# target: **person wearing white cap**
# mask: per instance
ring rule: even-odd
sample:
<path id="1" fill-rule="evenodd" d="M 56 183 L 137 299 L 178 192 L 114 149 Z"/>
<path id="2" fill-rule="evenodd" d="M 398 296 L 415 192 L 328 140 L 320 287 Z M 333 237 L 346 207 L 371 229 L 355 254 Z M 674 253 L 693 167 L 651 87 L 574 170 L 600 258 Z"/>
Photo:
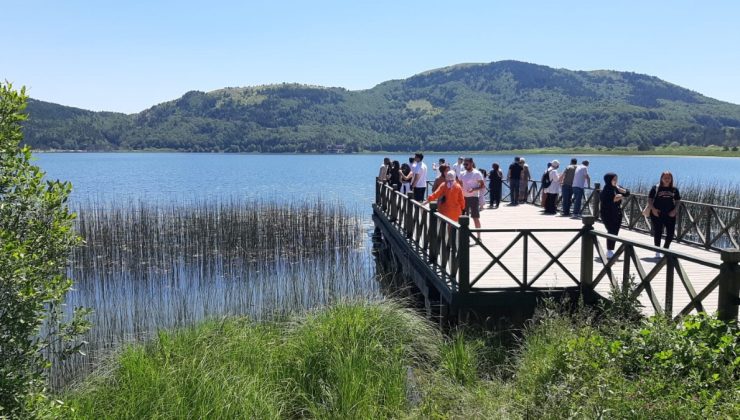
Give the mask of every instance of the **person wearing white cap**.
<path id="1" fill-rule="evenodd" d="M 556 203 L 558 195 L 560 191 L 560 177 L 558 172 L 559 164 L 559 160 L 552 160 L 550 169 L 548 171 L 548 175 L 550 180 L 550 184 L 546 190 L 547 194 L 546 196 L 545 209 L 544 213 L 553 215 L 557 213 Z"/>

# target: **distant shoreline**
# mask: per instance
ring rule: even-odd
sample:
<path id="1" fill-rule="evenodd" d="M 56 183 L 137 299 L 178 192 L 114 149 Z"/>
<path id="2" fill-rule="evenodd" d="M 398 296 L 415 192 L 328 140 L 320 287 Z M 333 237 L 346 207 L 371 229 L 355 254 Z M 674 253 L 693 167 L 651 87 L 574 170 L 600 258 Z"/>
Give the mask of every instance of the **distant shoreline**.
<path id="1" fill-rule="evenodd" d="M 717 146 L 702 147 L 690 146 L 681 146 L 679 147 L 659 147 L 652 150 L 642 151 L 634 149 L 612 149 L 608 150 L 593 148 L 547 148 L 527 149 L 468 151 L 447 151 L 423 150 L 424 153 L 431 154 L 464 155 L 468 154 L 485 155 L 533 155 L 550 154 L 581 155 L 628 156 L 703 157 L 740 157 L 740 151 L 726 150 Z M 257 155 L 345 155 L 349 154 L 368 155 L 397 154 L 411 153 L 415 151 L 365 151 L 350 153 L 308 152 L 301 153 L 297 152 L 275 153 L 247 152 L 234 153 L 226 152 L 193 152 L 171 149 L 115 150 L 49 150 L 33 149 L 33 153 L 164 153 L 187 153 L 210 154 Z"/>

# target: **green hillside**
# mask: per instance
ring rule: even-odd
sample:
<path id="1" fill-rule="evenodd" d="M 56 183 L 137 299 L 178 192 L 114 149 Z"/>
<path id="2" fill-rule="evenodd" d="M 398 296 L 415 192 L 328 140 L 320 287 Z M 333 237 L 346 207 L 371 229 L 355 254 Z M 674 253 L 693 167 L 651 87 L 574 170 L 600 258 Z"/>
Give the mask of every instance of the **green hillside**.
<path id="1" fill-rule="evenodd" d="M 501 150 L 558 147 L 632 146 L 644 150 L 671 144 L 697 146 L 715 145 L 732 147 L 740 145 L 740 106 L 716 100 L 647 75 L 612 71 L 573 71 L 513 61 L 503 61 L 487 64 L 464 64 L 425 72 L 406 79 L 384 82 L 371 89 L 361 91 L 291 84 L 222 89 L 208 93 L 193 91 L 176 100 L 160 104 L 134 115 L 87 111 L 34 100 L 28 102 L 30 118 L 25 127 L 26 141 L 36 149 L 122 150 L 159 149 L 190 151 L 262 152 L 321 152 L 334 145 L 343 145 L 347 151 L 396 151 Z"/>

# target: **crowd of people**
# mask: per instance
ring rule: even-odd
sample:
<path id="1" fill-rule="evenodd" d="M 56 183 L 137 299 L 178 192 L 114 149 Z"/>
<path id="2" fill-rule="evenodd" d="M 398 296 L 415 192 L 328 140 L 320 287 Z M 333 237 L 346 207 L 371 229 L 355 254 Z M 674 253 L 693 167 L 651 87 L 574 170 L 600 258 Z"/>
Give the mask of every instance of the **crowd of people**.
<path id="1" fill-rule="evenodd" d="M 484 209 L 486 192 L 488 195 L 490 209 L 498 208 L 502 200 L 502 187 L 505 182 L 509 185 L 511 207 L 527 202 L 532 173 L 524 158 L 515 156 L 505 173 L 498 161 L 492 164 L 490 171 L 477 167 L 473 158 L 460 156 L 454 164 L 449 165 L 443 157 L 433 164 L 434 180 L 429 195 L 425 201 L 428 169 L 422 153 L 416 153 L 406 164 L 386 157 L 377 177 L 402 193 L 413 193 L 414 199 L 420 202 L 437 201 L 439 212 L 454 221 L 458 221 L 461 215 L 465 214 L 471 218 L 475 227 L 480 229 L 480 212 Z M 561 173 L 559 160 L 548 162 L 540 180 L 542 194 L 540 201 L 544 208 L 544 214 L 557 215 L 557 200 L 560 195 L 562 202 L 562 216 L 580 218 L 582 214 L 585 192 L 591 185 L 588 160 L 583 160 L 579 163 L 574 157 Z M 661 174 L 660 181 L 651 189 L 644 213 L 651 221 L 655 246 L 659 247 L 665 230 L 664 248 L 668 249 L 674 237 L 677 211 L 681 196 L 674 184 L 672 173 L 666 171 Z M 622 201 L 631 194 L 629 190 L 619 185 L 617 174 L 611 172 L 604 175 L 604 184 L 599 197 L 601 219 L 610 235 L 618 235 L 622 220 Z M 607 258 L 614 256 L 615 240 L 607 240 Z M 661 258 L 661 253 L 656 253 L 657 258 Z"/>

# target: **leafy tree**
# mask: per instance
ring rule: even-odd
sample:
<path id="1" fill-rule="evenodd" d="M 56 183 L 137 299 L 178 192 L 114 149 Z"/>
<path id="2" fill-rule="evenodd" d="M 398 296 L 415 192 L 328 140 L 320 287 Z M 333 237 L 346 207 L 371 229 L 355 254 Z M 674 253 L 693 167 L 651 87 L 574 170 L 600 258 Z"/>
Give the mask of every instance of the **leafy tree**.
<path id="1" fill-rule="evenodd" d="M 67 199 L 72 187 L 69 183 L 44 181 L 44 173 L 31 163 L 30 148 L 20 146 L 22 140 L 21 123 L 26 117 L 23 113 L 26 102 L 25 88 L 16 92 L 8 82 L 0 84 L 0 417 L 40 417 L 54 414 L 59 408 L 58 403 L 49 400 L 45 394 L 45 372 L 50 366 L 51 356 L 79 350 L 80 344 L 72 345 L 72 339 L 88 327 L 84 317 L 86 310 L 76 310 L 75 316 L 65 322 L 62 310 L 62 300 L 73 283 L 64 275 L 69 251 L 79 240 L 72 230 L 73 216 L 67 206 Z"/>

